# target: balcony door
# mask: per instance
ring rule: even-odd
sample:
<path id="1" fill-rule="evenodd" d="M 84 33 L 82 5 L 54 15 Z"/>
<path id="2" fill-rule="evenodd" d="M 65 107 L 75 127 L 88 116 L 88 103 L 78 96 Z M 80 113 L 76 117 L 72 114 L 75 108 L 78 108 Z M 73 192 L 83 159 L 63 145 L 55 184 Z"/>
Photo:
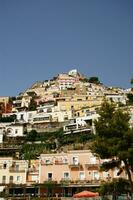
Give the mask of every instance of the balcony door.
<path id="1" fill-rule="evenodd" d="M 52 173 L 48 173 L 48 179 L 49 181 L 52 180 Z"/>
<path id="2" fill-rule="evenodd" d="M 9 181 L 9 183 L 13 183 L 13 176 L 10 176 Z"/>
<path id="3" fill-rule="evenodd" d="M 85 173 L 83 172 L 79 172 L 79 180 L 85 180 Z"/>
<path id="4" fill-rule="evenodd" d="M 95 180 L 99 180 L 99 173 L 100 172 L 96 171 L 94 172 L 93 173 L 93 179 Z"/>
<path id="5" fill-rule="evenodd" d="M 2 176 L 2 184 L 6 184 L 6 176 Z"/>
<path id="6" fill-rule="evenodd" d="M 70 179 L 70 175 L 69 172 L 64 172 L 64 176 L 63 179 L 65 180 L 69 180 Z"/>
<path id="7" fill-rule="evenodd" d="M 78 165 L 79 161 L 78 162 L 78 157 L 76 156 L 74 156 L 72 160 L 72 161 L 74 165 Z"/>

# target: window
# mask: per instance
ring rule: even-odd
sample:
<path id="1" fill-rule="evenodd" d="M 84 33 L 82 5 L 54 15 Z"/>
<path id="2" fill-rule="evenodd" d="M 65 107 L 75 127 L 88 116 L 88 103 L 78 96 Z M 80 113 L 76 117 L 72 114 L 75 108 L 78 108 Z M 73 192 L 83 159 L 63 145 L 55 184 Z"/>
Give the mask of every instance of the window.
<path id="1" fill-rule="evenodd" d="M 65 164 L 69 163 L 68 162 L 68 158 L 66 157 L 64 157 L 63 162 Z"/>
<path id="2" fill-rule="evenodd" d="M 64 120 L 68 120 L 68 116 L 66 116 L 68 115 L 64 116 Z"/>
<path id="3" fill-rule="evenodd" d="M 84 180 L 85 178 L 85 173 L 83 172 L 79 172 L 79 178 L 80 180 Z"/>
<path id="4" fill-rule="evenodd" d="M 45 163 L 47 164 L 51 164 L 51 163 L 50 159 L 46 159 Z"/>
<path id="5" fill-rule="evenodd" d="M 48 180 L 52 180 L 52 173 L 48 173 Z"/>
<path id="6" fill-rule="evenodd" d="M 64 174 L 63 178 L 66 180 L 67 180 L 71 177 L 70 176 L 69 172 L 64 172 Z"/>
<path id="7" fill-rule="evenodd" d="M 12 129 L 9 128 L 8 130 L 7 128 L 7 132 L 10 133 L 12 132 Z"/>
<path id="8" fill-rule="evenodd" d="M 17 176 L 17 182 L 20 182 L 21 178 L 20 176 Z"/>
<path id="9" fill-rule="evenodd" d="M 9 183 L 13 183 L 13 176 L 10 176 L 9 181 Z"/>
<path id="10" fill-rule="evenodd" d="M 4 163 L 3 165 L 3 169 L 6 169 L 7 167 L 7 163 Z"/>
<path id="11" fill-rule="evenodd" d="M 15 134 L 19 133 L 18 132 L 18 129 L 15 129 Z"/>
<path id="12" fill-rule="evenodd" d="M 31 177 L 32 181 L 33 181 L 37 182 L 38 180 L 38 176 L 36 175 L 34 175 Z"/>
<path id="13" fill-rule="evenodd" d="M 19 165 L 17 163 L 15 167 L 17 172 L 18 170 L 19 172 Z"/>
<path id="14" fill-rule="evenodd" d="M 74 165 L 78 165 L 78 157 L 73 157 L 73 163 Z"/>
<path id="15" fill-rule="evenodd" d="M 6 176 L 2 176 L 2 183 L 4 183 L 5 185 L 6 181 Z"/>
<path id="16" fill-rule="evenodd" d="M 90 163 L 92 164 L 96 164 L 96 157 L 90 157 Z"/>
<path id="17" fill-rule="evenodd" d="M 33 117 L 32 116 L 32 113 L 29 113 L 29 118 Z"/>
<path id="18" fill-rule="evenodd" d="M 47 113 L 49 113 L 53 111 L 51 110 L 53 109 L 49 108 L 47 109 Z"/>
<path id="19" fill-rule="evenodd" d="M 99 174 L 96 170 L 94 173 L 94 180 L 99 180 Z"/>
<path id="20" fill-rule="evenodd" d="M 20 116 L 20 120 L 23 120 L 24 119 L 24 115 L 22 113 Z"/>

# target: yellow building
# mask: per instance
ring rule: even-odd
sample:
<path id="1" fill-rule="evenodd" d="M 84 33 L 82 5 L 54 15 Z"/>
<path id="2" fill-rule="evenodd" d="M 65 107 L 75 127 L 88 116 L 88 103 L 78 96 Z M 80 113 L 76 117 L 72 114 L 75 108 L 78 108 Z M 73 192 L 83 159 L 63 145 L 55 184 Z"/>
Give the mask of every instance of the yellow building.
<path id="1" fill-rule="evenodd" d="M 14 184 L 26 184 L 26 176 L 28 168 L 28 164 L 27 161 L 23 160 L 15 160 L 11 157 L 1 157 L 0 160 L 0 185 Z"/>
<path id="2" fill-rule="evenodd" d="M 100 106 L 103 101 L 103 96 L 95 96 L 79 95 L 73 95 L 73 97 L 62 97 L 57 99 L 57 105 L 60 111 L 66 111 L 71 110 L 73 114 L 73 118 L 75 116 L 84 116 L 84 112 L 83 110 L 87 108 L 88 109 L 91 111 L 96 109 L 95 108 Z"/>
<path id="3" fill-rule="evenodd" d="M 5 103 L 6 105 L 9 101 L 9 97 L 0 97 L 0 103 Z"/>

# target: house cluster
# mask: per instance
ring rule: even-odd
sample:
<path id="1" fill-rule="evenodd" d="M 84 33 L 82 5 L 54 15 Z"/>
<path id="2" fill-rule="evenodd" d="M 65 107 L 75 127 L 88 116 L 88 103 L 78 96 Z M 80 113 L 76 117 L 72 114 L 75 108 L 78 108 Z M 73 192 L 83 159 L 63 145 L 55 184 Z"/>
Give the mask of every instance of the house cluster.
<path id="1" fill-rule="evenodd" d="M 102 160 L 96 157 L 88 150 L 72 150 L 74 151 L 60 152 L 49 154 L 41 154 L 37 160 L 29 160 L 31 161 L 24 160 L 14 159 L 10 157 L 6 157 L 0 158 L 0 191 L 5 190 L 9 190 L 5 192 L 7 192 L 11 195 L 13 194 L 17 196 L 28 195 L 32 195 L 47 196 L 48 194 L 54 196 L 58 195 L 59 196 L 71 196 L 79 190 L 83 189 L 85 190 L 90 189 L 95 189 L 100 186 L 101 183 L 105 182 L 110 181 L 115 178 L 118 178 L 118 170 L 116 169 L 108 171 L 101 172 L 99 169 L 101 164 L 107 160 Z M 127 179 L 127 175 L 124 171 L 120 176 Z"/>
<path id="2" fill-rule="evenodd" d="M 127 102 L 127 91 L 120 88 L 112 88 L 106 87 L 102 84 L 98 83 L 91 83 L 75 69 L 67 73 L 63 73 L 58 75 L 52 79 L 41 82 L 37 82 L 22 93 L 15 97 L 0 97 L 0 110 L 1 114 L 0 121 L 0 148 L 3 148 L 4 137 L 12 138 L 23 137 L 32 130 L 43 133 L 48 132 L 52 132 L 61 129 L 66 134 L 77 133 L 83 131 L 90 131 L 95 134 L 94 120 L 98 118 L 97 110 L 105 99 L 112 102 L 126 106 Z M 59 152 L 51 154 L 42 154 L 35 160 L 21 160 L 18 158 L 0 156 L 0 192 L 6 189 L 9 194 L 23 195 L 21 194 L 34 194 L 45 195 L 49 192 L 50 195 L 68 196 L 74 194 L 79 188 L 83 187 L 86 189 L 99 187 L 102 181 L 109 181 L 117 177 L 118 172 L 115 168 L 113 171 L 103 172 L 100 171 L 100 165 L 102 164 L 103 160 L 97 158 L 88 150 L 81 150 L 77 151 L 73 151 Z M 133 126 L 133 110 L 131 106 L 130 110 L 131 118 L 130 124 Z M 125 178 L 128 176 L 124 173 L 120 175 Z M 48 184 L 53 184 L 53 187 L 48 188 Z"/>
<path id="3" fill-rule="evenodd" d="M 25 128 L 27 129 L 27 132 L 34 129 L 40 132 L 54 131 L 63 128 L 64 131 L 68 132 L 86 128 L 92 128 L 93 124 L 93 120 L 97 118 L 98 116 L 96 112 L 97 109 L 105 99 L 109 101 L 114 102 L 118 104 L 126 105 L 127 100 L 126 91 L 120 88 L 112 88 L 106 87 L 102 84 L 91 83 L 87 81 L 85 77 L 79 73 L 75 68 L 67 73 L 62 73 L 50 80 L 46 80 L 42 82 L 37 82 L 25 91 L 17 96 L 9 98 L 10 97 L 0 97 L 0 101 L 2 118 L 10 117 L 15 116 L 15 120 L 11 122 L 0 124 L 0 133 L 3 133 L 13 137 L 18 136 L 22 136 Z"/>

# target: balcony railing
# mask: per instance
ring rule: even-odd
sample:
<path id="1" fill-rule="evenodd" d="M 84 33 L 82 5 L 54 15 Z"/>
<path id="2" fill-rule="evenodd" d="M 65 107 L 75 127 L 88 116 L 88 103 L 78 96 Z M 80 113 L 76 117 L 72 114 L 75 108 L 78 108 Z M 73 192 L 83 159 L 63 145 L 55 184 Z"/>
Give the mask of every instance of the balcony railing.
<path id="1" fill-rule="evenodd" d="M 39 173 L 39 169 L 37 168 L 29 168 L 28 171 L 30 173 Z"/>
<path id="2" fill-rule="evenodd" d="M 76 180 L 75 183 L 80 184 L 90 184 L 88 185 L 100 184 L 101 182 L 101 180 L 96 180 L 98 179 L 93 180 L 89 180 L 85 179 L 83 180 Z"/>
<path id="3" fill-rule="evenodd" d="M 78 168 L 82 166 L 80 163 L 73 163 L 75 162 L 69 164 L 70 169 L 71 168 Z"/>
<path id="4" fill-rule="evenodd" d="M 14 167 L 9 167 L 9 172 L 14 173 L 24 173 L 25 171 L 25 169 L 18 169 Z"/>
<path id="5" fill-rule="evenodd" d="M 42 183 L 47 184 L 52 184 L 50 185 L 54 184 L 57 184 L 57 181 L 52 179 L 48 179 L 46 180 Z"/>
<path id="6" fill-rule="evenodd" d="M 58 181 L 54 179 L 48 179 L 43 182 L 43 183 L 47 185 L 48 184 L 49 186 L 49 184 L 53 185 L 54 183 L 54 185 L 59 184 L 62 186 L 66 185 L 68 186 L 73 185 L 77 185 L 77 186 L 81 185 L 85 186 L 83 185 L 93 186 L 91 185 L 99 186 L 102 182 L 106 182 L 104 180 L 98 179 L 90 180 L 86 179 L 82 180 L 78 179 L 77 180 L 73 180 L 69 178 L 63 178 L 59 181 Z"/>
<path id="7" fill-rule="evenodd" d="M 103 180 L 86 180 L 88 179 L 81 180 L 79 179 L 75 180 L 65 179 L 61 179 L 60 182 L 61 185 L 100 185 Z"/>
<path id="8" fill-rule="evenodd" d="M 53 165 L 53 162 L 50 160 L 46 160 L 48 161 L 44 160 L 41 160 L 41 165 Z"/>
<path id="9" fill-rule="evenodd" d="M 68 164 L 68 161 L 65 161 L 61 160 L 63 161 L 59 160 L 55 160 L 55 165 L 63 165 Z"/>
<path id="10" fill-rule="evenodd" d="M 97 169 L 98 169 L 100 165 L 97 163 L 86 163 L 85 165 L 87 169 L 94 169 L 92 168 Z"/>
<path id="11" fill-rule="evenodd" d="M 69 185 L 71 183 L 71 179 L 69 178 L 63 178 L 60 180 L 60 184 L 63 185 Z"/>
<path id="12" fill-rule="evenodd" d="M 4 184 L 6 184 L 6 180 L 2 180 L 2 184 L 6 185 Z"/>

